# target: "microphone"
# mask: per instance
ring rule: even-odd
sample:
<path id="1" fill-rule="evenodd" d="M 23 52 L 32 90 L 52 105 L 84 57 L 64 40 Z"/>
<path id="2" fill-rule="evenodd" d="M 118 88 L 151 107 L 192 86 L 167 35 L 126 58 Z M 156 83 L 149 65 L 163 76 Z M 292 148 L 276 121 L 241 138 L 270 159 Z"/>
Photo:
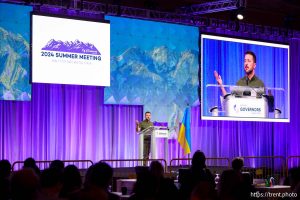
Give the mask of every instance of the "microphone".
<path id="1" fill-rule="evenodd" d="M 264 94 L 264 88 L 258 87 L 260 88 L 247 87 L 243 93 L 243 96 L 255 96 L 252 94 L 252 90 L 257 98 L 261 98 Z"/>

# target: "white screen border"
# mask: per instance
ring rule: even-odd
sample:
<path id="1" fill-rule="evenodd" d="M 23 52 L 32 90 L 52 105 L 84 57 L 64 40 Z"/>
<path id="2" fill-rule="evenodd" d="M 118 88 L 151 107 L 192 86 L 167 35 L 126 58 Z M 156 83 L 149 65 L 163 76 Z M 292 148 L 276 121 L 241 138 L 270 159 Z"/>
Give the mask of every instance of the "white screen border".
<path id="1" fill-rule="evenodd" d="M 238 121 L 269 122 L 284 122 L 289 123 L 290 121 L 290 46 L 286 44 L 279 44 L 268 42 L 256 41 L 248 39 L 241 39 L 228 36 L 219 36 L 204 33 L 200 35 L 201 54 L 201 102 L 200 100 L 201 108 L 201 116 L 200 116 L 202 120 L 211 120 L 234 121 Z M 205 116 L 203 112 L 203 92 L 204 84 L 202 80 L 203 80 L 203 40 L 205 39 L 209 39 L 220 40 L 225 41 L 242 43 L 258 45 L 268 46 L 272 47 L 285 48 L 288 50 L 288 99 L 288 105 L 287 118 L 264 118 L 242 117 L 237 117 L 215 116 Z"/>

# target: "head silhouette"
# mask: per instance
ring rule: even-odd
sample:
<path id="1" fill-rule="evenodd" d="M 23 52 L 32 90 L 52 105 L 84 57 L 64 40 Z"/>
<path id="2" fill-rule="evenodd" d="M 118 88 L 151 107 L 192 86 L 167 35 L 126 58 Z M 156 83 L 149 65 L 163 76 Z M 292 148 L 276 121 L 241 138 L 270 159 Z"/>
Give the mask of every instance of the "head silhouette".
<path id="1" fill-rule="evenodd" d="M 85 186 L 92 185 L 99 186 L 97 187 L 107 188 L 109 185 L 111 181 L 113 174 L 113 170 L 107 163 L 103 162 L 98 162 L 90 167 L 87 172 Z"/>
<path id="2" fill-rule="evenodd" d="M 234 160 L 233 158 L 232 164 L 232 168 L 237 171 L 240 171 L 244 165 L 243 159 L 241 158 L 235 158 Z"/>
<path id="3" fill-rule="evenodd" d="M 160 178 L 164 176 L 164 170 L 162 164 L 158 161 L 152 161 L 150 165 L 150 174 L 156 178 Z"/>
<path id="4" fill-rule="evenodd" d="M 205 168 L 206 166 L 205 161 L 206 163 L 206 158 L 204 153 L 202 151 L 198 150 L 194 153 L 192 160 L 192 168 Z"/>
<path id="5" fill-rule="evenodd" d="M 10 175 L 11 169 L 11 165 L 9 161 L 7 160 L 1 160 L 0 163 L 0 178 L 8 178 Z"/>

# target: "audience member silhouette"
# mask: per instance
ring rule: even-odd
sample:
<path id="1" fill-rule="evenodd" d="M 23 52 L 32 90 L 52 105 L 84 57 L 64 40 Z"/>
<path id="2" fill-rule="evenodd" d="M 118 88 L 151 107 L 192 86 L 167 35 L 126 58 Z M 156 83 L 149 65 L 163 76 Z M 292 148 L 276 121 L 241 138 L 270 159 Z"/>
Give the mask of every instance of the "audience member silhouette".
<path id="1" fill-rule="evenodd" d="M 241 175 L 236 171 L 232 169 L 228 170 L 226 170 L 221 174 L 220 181 L 220 187 L 219 185 L 220 192 L 219 190 L 220 199 L 223 200 L 231 199 L 233 200 L 238 199 L 239 195 L 236 193 L 239 193 L 239 189 L 241 182 Z"/>
<path id="2" fill-rule="evenodd" d="M 67 198 L 68 198 L 77 192 L 79 192 L 81 188 L 82 184 L 81 176 L 79 171 L 77 167 L 74 165 L 67 165 L 69 166 L 65 167 L 63 175 L 63 185 L 62 189 L 60 193 L 60 197 Z"/>
<path id="3" fill-rule="evenodd" d="M 137 178 L 133 189 L 133 193 L 129 199 L 132 200 L 138 200 L 153 199 L 153 192 L 152 188 L 151 177 L 150 172 L 148 167 L 144 166 L 136 166 L 135 169 Z"/>
<path id="4" fill-rule="evenodd" d="M 191 194 L 191 200 L 215 200 L 217 199 L 217 195 L 215 189 L 216 188 L 213 188 L 212 184 L 211 184 L 207 181 L 200 181 L 193 190 Z"/>
<path id="5" fill-rule="evenodd" d="M 39 184 L 39 179 L 34 170 L 30 168 L 24 168 L 24 169 L 14 172 L 11 179 L 11 184 L 12 200 L 35 200 L 37 195 L 37 191 Z"/>
<path id="6" fill-rule="evenodd" d="M 109 191 L 109 186 L 112 180 L 113 172 L 113 170 L 107 163 L 103 162 L 98 162 L 90 167 L 87 172 L 85 178 L 84 189 L 79 192 L 79 193 L 75 194 L 73 199 L 84 200 L 105 199 L 112 200 L 119 199 L 119 197 Z"/>
<path id="7" fill-rule="evenodd" d="M 206 163 L 205 165 L 206 159 L 205 154 L 201 151 L 197 150 L 194 154 L 192 160 L 192 165 L 190 169 L 188 170 L 182 170 L 180 174 L 179 174 L 180 192 L 181 199 L 190 199 L 190 196 L 193 189 L 201 182 L 207 182 L 207 184 L 209 184 L 211 188 L 215 188 L 214 176 L 212 174 L 209 169 L 206 168 Z"/>
<path id="8" fill-rule="evenodd" d="M 40 184 L 41 188 L 38 194 L 37 200 L 59 200 L 59 194 L 61 190 L 62 186 L 62 178 L 60 173 L 58 169 L 54 168 L 47 168 L 49 169 L 45 169 L 41 174 L 40 179 Z"/>
<path id="9" fill-rule="evenodd" d="M 164 178 L 164 170 L 162 164 L 158 161 L 152 161 L 150 165 L 150 168 L 142 166 L 138 166 L 134 169 L 136 169 L 137 180 L 134 187 L 133 192 L 133 193 L 130 198 L 130 200 L 156 200 L 171 199 L 175 199 L 173 200 L 179 199 L 178 192 L 178 191 L 174 183 L 171 179 Z"/>
<path id="10" fill-rule="evenodd" d="M 232 169 L 236 171 L 237 173 L 241 173 L 241 171 L 244 165 L 243 159 L 239 158 L 236 158 L 232 160 Z"/>
<path id="11" fill-rule="evenodd" d="M 8 178 L 10 177 L 11 169 L 11 165 L 9 161 L 7 160 L 1 160 L 0 163 L 0 178 Z"/>
<path id="12" fill-rule="evenodd" d="M 294 199 L 300 199 L 300 167 L 296 167 L 289 170 L 289 183 L 291 187 L 291 191 L 295 193 L 297 193 L 297 197 L 295 198 L 291 198 Z"/>
<path id="13" fill-rule="evenodd" d="M 56 169 L 60 174 L 62 177 L 64 170 L 64 162 L 63 162 L 60 160 L 53 160 L 50 164 L 49 168 L 52 169 Z"/>
<path id="14" fill-rule="evenodd" d="M 150 165 L 150 181 L 152 188 L 153 195 L 154 199 L 160 200 L 167 199 L 174 199 L 172 200 L 179 199 L 178 193 L 179 194 L 177 189 L 175 185 L 174 184 L 173 180 L 164 177 L 164 170 L 162 164 L 158 161 L 152 161 Z"/>
<path id="15" fill-rule="evenodd" d="M 6 200 L 10 198 L 10 179 L 11 165 L 9 161 L 7 160 L 1 160 L 0 163 L 0 199 Z"/>
<path id="16" fill-rule="evenodd" d="M 40 173 L 40 170 L 38 166 L 37 167 L 36 162 L 33 158 L 29 157 L 31 158 L 27 158 L 24 162 L 24 164 L 23 168 L 29 168 L 33 169 L 37 176 L 38 175 L 39 177 Z"/>
<path id="17" fill-rule="evenodd" d="M 250 193 L 252 190 L 251 186 L 251 182 L 248 180 L 247 176 L 243 176 L 241 170 L 244 164 L 242 159 L 238 158 L 235 158 L 232 162 L 232 169 L 228 170 L 225 170 L 222 174 L 220 180 L 220 192 L 219 190 L 220 198 L 222 200 L 228 200 L 226 199 L 235 200 L 243 200 L 250 199 Z"/>

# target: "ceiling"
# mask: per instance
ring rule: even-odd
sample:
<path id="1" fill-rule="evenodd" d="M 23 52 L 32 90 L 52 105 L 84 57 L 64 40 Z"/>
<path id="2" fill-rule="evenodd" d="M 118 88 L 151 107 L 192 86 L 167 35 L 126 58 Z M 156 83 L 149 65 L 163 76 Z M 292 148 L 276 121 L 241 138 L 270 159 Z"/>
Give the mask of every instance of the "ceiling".
<path id="1" fill-rule="evenodd" d="M 291 29 L 300 30 L 300 0 L 246 0 L 246 7 L 244 10 L 245 17 L 243 22 L 248 23 L 254 24 L 271 26 L 280 27 Z M 132 7 L 150 9 L 161 11 L 174 12 L 179 9 L 185 6 L 189 6 L 202 3 L 215 1 L 217 0 L 85 0 L 88 1 L 99 2 Z M 222 12 L 200 15 L 209 17 L 226 20 L 235 20 L 235 11 L 222 11 Z"/>

